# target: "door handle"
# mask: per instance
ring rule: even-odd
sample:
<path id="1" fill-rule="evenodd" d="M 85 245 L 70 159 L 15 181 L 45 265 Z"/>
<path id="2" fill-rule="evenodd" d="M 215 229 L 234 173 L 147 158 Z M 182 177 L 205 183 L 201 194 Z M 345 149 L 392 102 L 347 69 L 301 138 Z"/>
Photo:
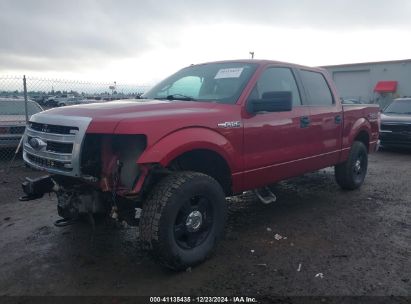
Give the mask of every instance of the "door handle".
<path id="1" fill-rule="evenodd" d="M 300 119 L 300 126 L 301 128 L 305 128 L 309 126 L 310 124 L 310 118 L 307 116 L 302 116 Z"/>
<path id="2" fill-rule="evenodd" d="M 341 115 L 336 115 L 335 118 L 335 123 L 337 124 L 341 124 L 342 120 L 342 119 Z"/>

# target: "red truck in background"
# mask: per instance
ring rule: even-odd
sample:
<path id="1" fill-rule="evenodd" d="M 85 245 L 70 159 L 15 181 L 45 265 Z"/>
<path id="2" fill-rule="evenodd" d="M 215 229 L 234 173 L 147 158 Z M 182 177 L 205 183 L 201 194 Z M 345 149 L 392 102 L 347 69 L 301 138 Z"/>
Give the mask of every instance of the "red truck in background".
<path id="1" fill-rule="evenodd" d="M 86 214 L 107 213 L 115 220 L 139 225 L 142 243 L 165 266 L 179 270 L 203 261 L 223 234 L 226 215 L 226 197 L 254 189 L 262 200 L 269 200 L 271 194 L 263 189 L 281 180 L 334 165 L 336 181 L 342 188 L 352 190 L 361 186 L 366 175 L 368 154 L 378 149 L 379 127 L 379 108 L 375 105 L 342 105 L 332 81 L 324 70 L 280 62 L 261 60 L 240 60 L 215 62 L 189 66 L 170 76 L 143 95 L 142 99 L 72 106 L 48 110 L 31 117 L 24 139 L 24 160 L 30 167 L 49 172 L 49 176 L 33 180 L 28 179 L 23 185 L 26 200 L 38 198 L 48 192 L 55 192 L 58 200 L 58 214 L 63 218 L 61 223 L 69 223 Z"/>

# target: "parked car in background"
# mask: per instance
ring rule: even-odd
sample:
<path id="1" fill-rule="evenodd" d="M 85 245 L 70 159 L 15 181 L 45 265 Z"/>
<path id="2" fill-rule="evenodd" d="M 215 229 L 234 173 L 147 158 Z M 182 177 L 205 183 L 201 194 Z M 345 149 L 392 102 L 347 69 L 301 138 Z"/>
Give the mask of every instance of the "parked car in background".
<path id="1" fill-rule="evenodd" d="M 71 94 L 63 94 L 59 96 L 53 96 L 48 98 L 45 103 L 46 103 L 47 106 L 55 107 L 59 107 L 69 105 L 81 104 L 80 99 Z"/>
<path id="2" fill-rule="evenodd" d="M 397 98 L 399 99 L 394 99 L 392 103 L 387 106 L 384 110 L 381 116 L 381 126 L 380 135 L 381 145 L 384 147 L 407 147 L 411 148 L 411 98 Z"/>
<path id="3" fill-rule="evenodd" d="M 44 105 L 48 107 L 55 107 L 56 105 L 57 104 L 55 98 L 56 100 L 57 96 L 51 96 L 49 97 L 44 101 Z"/>
<path id="4" fill-rule="evenodd" d="M 26 122 L 25 111 L 24 99 L 0 98 L 0 148 L 12 148 L 17 147 L 20 140 L 24 133 L 25 129 Z M 43 110 L 39 104 L 33 101 L 28 101 L 28 111 L 29 117 L 34 114 L 43 111 Z"/>
<path id="5" fill-rule="evenodd" d="M 33 95 L 35 96 L 30 96 L 30 99 L 36 102 L 40 105 L 45 105 L 45 103 L 48 97 L 46 96 L 48 95 Z"/>

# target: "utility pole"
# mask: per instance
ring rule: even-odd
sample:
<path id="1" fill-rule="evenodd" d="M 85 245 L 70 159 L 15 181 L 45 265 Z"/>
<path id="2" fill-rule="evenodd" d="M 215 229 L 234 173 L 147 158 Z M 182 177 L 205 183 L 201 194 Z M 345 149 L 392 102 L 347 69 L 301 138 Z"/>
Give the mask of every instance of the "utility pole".
<path id="1" fill-rule="evenodd" d="M 250 51 L 249 54 L 251 55 L 251 59 L 254 59 L 254 51 Z"/>
<path id="2" fill-rule="evenodd" d="M 24 103 L 25 109 L 25 114 L 26 126 L 28 123 L 29 118 L 28 115 L 28 98 L 27 93 L 26 78 L 24 74 L 23 79 L 24 101 L 26 102 Z"/>

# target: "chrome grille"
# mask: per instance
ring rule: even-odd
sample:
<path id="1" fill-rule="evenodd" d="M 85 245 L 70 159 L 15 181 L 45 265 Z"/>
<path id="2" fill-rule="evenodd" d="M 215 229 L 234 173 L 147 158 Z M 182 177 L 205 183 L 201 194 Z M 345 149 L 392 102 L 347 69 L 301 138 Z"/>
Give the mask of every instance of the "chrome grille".
<path id="1" fill-rule="evenodd" d="M 50 152 L 66 154 L 71 154 L 73 149 L 73 144 L 71 143 L 60 142 L 52 141 L 48 141 L 46 142 L 45 151 Z M 27 140 L 30 146 L 30 140 L 37 137 L 28 136 Z"/>
<path id="2" fill-rule="evenodd" d="M 78 127 L 70 126 L 52 125 L 41 123 L 29 122 L 29 127 L 33 130 L 46 133 L 61 134 L 74 134 L 78 131 Z"/>
<path id="3" fill-rule="evenodd" d="M 50 141 L 48 142 L 47 143 L 46 150 L 51 152 L 64 153 L 72 153 L 73 145 L 72 143 L 63 143 Z"/>
<path id="4" fill-rule="evenodd" d="M 73 176 L 80 176 L 80 159 L 81 147 L 85 134 L 87 128 L 92 118 L 84 117 L 75 117 L 56 115 L 49 113 L 39 113 L 31 117 L 31 121 L 26 129 L 24 141 L 24 151 L 23 156 L 26 163 L 35 168 L 47 171 L 51 173 Z"/>
<path id="5" fill-rule="evenodd" d="M 35 156 L 36 155 L 28 154 L 27 156 L 29 160 L 38 165 L 44 168 L 52 168 L 57 169 L 68 172 L 72 170 L 72 168 L 67 168 L 66 166 L 68 165 L 63 162 L 51 160 Z"/>

